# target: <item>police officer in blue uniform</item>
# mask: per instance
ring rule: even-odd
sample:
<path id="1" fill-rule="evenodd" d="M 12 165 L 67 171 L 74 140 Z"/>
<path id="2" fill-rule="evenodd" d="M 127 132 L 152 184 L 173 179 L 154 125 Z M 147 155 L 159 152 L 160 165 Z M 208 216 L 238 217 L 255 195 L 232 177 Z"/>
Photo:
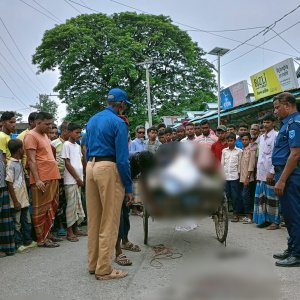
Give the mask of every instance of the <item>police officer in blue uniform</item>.
<path id="1" fill-rule="evenodd" d="M 288 248 L 282 253 L 273 255 L 274 258 L 279 260 L 276 263 L 277 266 L 287 267 L 300 266 L 300 115 L 297 109 L 295 97 L 291 93 L 285 92 L 274 97 L 273 101 L 274 111 L 275 115 L 281 120 L 280 129 L 275 144 L 272 156 L 272 162 L 275 168 L 275 192 L 279 197 L 283 215 L 289 236 L 288 243 Z"/>

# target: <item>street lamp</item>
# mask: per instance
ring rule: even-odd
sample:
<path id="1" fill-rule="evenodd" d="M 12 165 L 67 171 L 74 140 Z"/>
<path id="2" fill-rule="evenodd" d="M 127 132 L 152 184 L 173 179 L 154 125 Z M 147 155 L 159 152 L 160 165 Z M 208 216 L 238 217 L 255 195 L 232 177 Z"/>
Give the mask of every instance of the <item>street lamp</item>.
<path id="1" fill-rule="evenodd" d="M 149 60 L 136 64 L 139 65 L 145 66 L 146 72 L 146 77 L 147 99 L 148 115 L 148 119 L 149 127 L 153 126 L 152 125 L 152 121 L 151 104 L 150 86 L 149 71 L 149 69 L 153 61 Z"/>
<path id="2" fill-rule="evenodd" d="M 220 57 L 224 55 L 231 50 L 229 49 L 224 48 L 216 47 L 215 48 L 211 50 L 208 54 L 218 56 L 218 71 L 217 69 L 218 77 L 218 127 L 220 124 L 220 109 L 221 105 L 220 88 Z"/>

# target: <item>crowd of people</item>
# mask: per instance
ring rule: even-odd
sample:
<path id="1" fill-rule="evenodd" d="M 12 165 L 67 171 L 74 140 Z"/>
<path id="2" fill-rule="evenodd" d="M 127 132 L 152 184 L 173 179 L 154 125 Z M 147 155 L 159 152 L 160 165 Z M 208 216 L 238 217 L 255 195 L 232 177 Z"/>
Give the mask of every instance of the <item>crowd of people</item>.
<path id="1" fill-rule="evenodd" d="M 23 252 L 30 248 L 38 247 L 57 248 L 64 235 L 69 242 L 77 242 L 81 236 L 88 235 L 88 268 L 90 274 L 95 274 L 96 279 L 110 279 L 126 277 L 127 272 L 113 269 L 111 262 L 114 251 L 116 256 L 115 262 L 122 266 L 133 264 L 121 250 L 141 251 L 138 245 L 131 243 L 128 238 L 130 226 L 129 217 L 129 208 L 134 202 L 133 187 L 129 159 L 136 153 L 148 151 L 154 154 L 165 144 L 178 143 L 191 143 L 207 147 L 214 155 L 224 175 L 224 189 L 232 211 L 232 222 L 254 223 L 260 228 L 275 230 L 285 223 L 289 234 L 288 249 L 283 253 L 273 256 L 279 260 L 278 264 L 289 265 L 300 264 L 300 227 L 299 174 L 300 120 L 295 103 L 295 98 L 287 92 L 274 98 L 274 109 L 276 117 L 271 113 L 266 114 L 259 124 L 220 125 L 214 131 L 206 119 L 196 124 L 187 121 L 175 129 L 162 124 L 148 128 L 146 140 L 146 129 L 142 124 L 135 128 L 135 138 L 131 140 L 128 130 L 128 119 L 121 115 L 131 103 L 125 91 L 115 87 L 107 94 L 108 107 L 94 116 L 87 122 L 86 133 L 82 138 L 82 127 L 76 123 L 63 122 L 60 127 L 53 126 L 53 116 L 46 112 L 35 112 L 30 114 L 28 121 L 29 127 L 13 140 L 10 135 L 15 131 L 16 121 L 14 112 L 4 112 L 1 117 L 0 148 L 1 157 L 0 162 L 0 256 L 12 255 L 16 252 Z M 79 229 L 79 224 L 88 223 L 88 234 Z M 279 134 L 275 129 L 278 117 L 281 121 Z M 286 202 L 278 201 L 285 197 Z M 137 213 L 133 207 L 133 213 Z"/>

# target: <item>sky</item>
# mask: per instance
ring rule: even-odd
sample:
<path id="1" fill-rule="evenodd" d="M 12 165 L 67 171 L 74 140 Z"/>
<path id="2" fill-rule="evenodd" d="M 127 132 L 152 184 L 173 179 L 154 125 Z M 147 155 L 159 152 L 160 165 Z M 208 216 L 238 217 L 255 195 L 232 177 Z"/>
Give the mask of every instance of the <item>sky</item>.
<path id="1" fill-rule="evenodd" d="M 53 91 L 59 79 L 59 71 L 50 71 L 37 75 L 37 68 L 31 62 L 31 58 L 40 42 L 45 31 L 53 28 L 55 24 L 63 23 L 70 18 L 82 14 L 90 14 L 92 9 L 108 15 L 125 11 L 132 11 L 148 13 L 156 15 L 162 14 L 170 17 L 175 25 L 188 32 L 191 37 L 206 53 L 216 46 L 233 50 L 221 58 L 221 87 L 227 87 L 242 80 L 247 80 L 251 89 L 250 76 L 264 69 L 288 58 L 295 58 L 295 67 L 298 68 L 297 60 L 300 56 L 300 1 L 292 0 L 283 1 L 279 0 L 212 0 L 208 1 L 198 0 L 107 0 L 0 0 L 0 110 L 12 110 L 22 113 L 25 119 L 33 109 L 29 107 L 37 102 L 39 93 L 52 95 L 59 105 L 59 119 L 62 120 L 66 113 L 65 105 L 61 103 Z M 216 65 L 216 60 L 213 56 L 206 54 L 205 58 Z M 270 24 L 272 29 L 265 30 Z"/>

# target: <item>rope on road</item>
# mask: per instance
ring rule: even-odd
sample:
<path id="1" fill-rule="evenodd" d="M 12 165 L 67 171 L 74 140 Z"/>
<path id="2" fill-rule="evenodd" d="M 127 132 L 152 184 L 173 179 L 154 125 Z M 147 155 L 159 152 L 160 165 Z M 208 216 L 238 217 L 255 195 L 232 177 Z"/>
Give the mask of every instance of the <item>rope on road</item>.
<path id="1" fill-rule="evenodd" d="M 166 259 L 178 259 L 182 257 L 184 255 L 181 253 L 173 252 L 171 248 L 167 247 L 162 244 L 158 244 L 160 245 L 153 246 L 152 249 L 155 253 L 153 257 L 152 257 L 150 261 L 150 265 L 155 268 L 160 269 L 163 267 L 163 263 L 159 260 Z"/>

